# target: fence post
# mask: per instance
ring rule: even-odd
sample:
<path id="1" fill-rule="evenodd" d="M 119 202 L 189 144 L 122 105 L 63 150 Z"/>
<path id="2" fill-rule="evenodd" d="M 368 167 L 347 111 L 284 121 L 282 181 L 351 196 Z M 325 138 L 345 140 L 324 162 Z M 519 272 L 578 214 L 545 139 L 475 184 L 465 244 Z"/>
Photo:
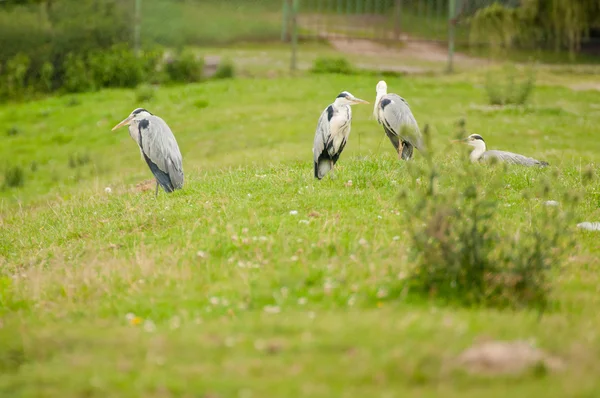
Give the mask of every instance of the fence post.
<path id="1" fill-rule="evenodd" d="M 134 21 L 134 50 L 137 56 L 140 54 L 140 49 L 141 45 L 140 41 L 141 21 L 141 16 L 142 0 L 135 0 Z"/>
<path id="2" fill-rule="evenodd" d="M 453 70 L 453 61 L 455 42 L 455 19 L 454 21 L 455 15 L 455 9 L 456 11 L 455 2 L 457 0 L 449 0 L 449 5 L 448 28 L 448 61 L 447 72 L 452 74 Z"/>
<path id="3" fill-rule="evenodd" d="M 282 11 L 282 23 L 281 40 L 285 42 L 289 40 L 289 9 L 288 0 L 283 0 Z"/>
<path id="4" fill-rule="evenodd" d="M 395 0 L 394 5 L 394 36 L 395 40 L 399 40 L 400 39 L 401 31 L 401 22 L 402 4 L 402 0 Z"/>
<path id="5" fill-rule="evenodd" d="M 298 35 L 297 16 L 299 5 L 299 0 L 287 0 L 290 12 L 291 28 L 291 44 L 292 50 L 290 68 L 293 73 L 297 68 L 297 55 L 298 39 Z"/>

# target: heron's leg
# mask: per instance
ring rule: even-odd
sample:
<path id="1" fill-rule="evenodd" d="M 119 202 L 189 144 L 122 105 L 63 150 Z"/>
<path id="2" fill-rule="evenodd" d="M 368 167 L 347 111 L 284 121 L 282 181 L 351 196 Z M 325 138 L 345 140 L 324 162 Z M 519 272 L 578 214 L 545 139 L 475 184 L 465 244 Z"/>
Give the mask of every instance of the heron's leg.
<path id="1" fill-rule="evenodd" d="M 398 159 L 401 160 L 402 160 L 402 154 L 404 150 L 404 141 L 400 141 L 400 143 L 398 149 Z"/>
<path id="2" fill-rule="evenodd" d="M 330 160 L 330 175 L 331 179 L 334 179 L 334 164 L 332 160 Z"/>
<path id="3" fill-rule="evenodd" d="M 155 198 L 157 198 L 159 186 L 158 180 L 156 180 L 156 185 L 155 194 Z"/>

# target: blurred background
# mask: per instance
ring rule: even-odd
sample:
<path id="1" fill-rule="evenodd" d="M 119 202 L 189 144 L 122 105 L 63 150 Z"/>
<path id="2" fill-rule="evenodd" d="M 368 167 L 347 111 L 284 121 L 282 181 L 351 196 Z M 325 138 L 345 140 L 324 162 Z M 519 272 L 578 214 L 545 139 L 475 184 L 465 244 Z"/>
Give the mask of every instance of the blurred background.
<path id="1" fill-rule="evenodd" d="M 600 52 L 600 2 L 596 0 L 228 0 L 0 0 L 0 73 L 2 84 L 1 99 L 19 98 L 34 91 L 84 91 L 100 86 L 135 86 L 146 78 L 144 71 L 153 68 L 165 49 L 174 54 L 186 47 L 222 47 L 245 43 L 325 43 L 350 55 L 370 53 L 379 56 L 375 66 L 401 71 L 424 67 L 433 68 L 442 64 L 453 69 L 454 51 L 460 52 L 459 62 L 469 56 L 489 58 L 510 50 L 510 57 L 516 61 L 540 60 L 546 62 L 596 62 Z M 321 47 L 314 47 L 288 62 L 287 55 L 273 62 L 266 69 L 282 72 L 288 67 L 308 68 Z M 129 56 L 128 49 L 145 50 L 146 64 L 141 65 Z M 256 72 L 257 59 L 239 59 L 250 66 L 249 72 Z M 402 61 L 386 62 L 386 55 L 402 54 Z M 119 63 L 111 66 L 110 57 Z M 216 57 L 222 52 L 214 50 Z"/>

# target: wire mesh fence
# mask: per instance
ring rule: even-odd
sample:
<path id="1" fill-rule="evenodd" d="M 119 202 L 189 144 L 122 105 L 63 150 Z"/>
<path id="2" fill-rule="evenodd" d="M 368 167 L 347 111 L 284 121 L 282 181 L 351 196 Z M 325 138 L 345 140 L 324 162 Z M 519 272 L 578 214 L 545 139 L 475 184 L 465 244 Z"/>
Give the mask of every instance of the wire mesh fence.
<path id="1" fill-rule="evenodd" d="M 411 40 L 446 42 L 449 38 L 449 23 L 453 24 L 456 31 L 456 39 L 466 43 L 468 39 L 468 20 L 477 10 L 488 6 L 498 0 L 297 0 L 298 20 L 301 38 L 334 38 L 346 37 L 350 39 L 367 39 L 380 41 Z M 504 0 L 505 5 L 515 5 L 517 0 Z"/>

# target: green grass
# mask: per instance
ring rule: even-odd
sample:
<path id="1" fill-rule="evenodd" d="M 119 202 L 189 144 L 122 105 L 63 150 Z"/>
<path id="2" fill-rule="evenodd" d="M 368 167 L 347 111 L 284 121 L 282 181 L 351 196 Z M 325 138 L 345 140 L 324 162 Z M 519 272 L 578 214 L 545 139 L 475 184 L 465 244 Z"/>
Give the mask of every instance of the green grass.
<path id="1" fill-rule="evenodd" d="M 279 39 L 281 30 L 281 2 L 276 0 L 228 1 L 209 0 L 180 2 L 167 0 L 146 0 L 143 7 L 142 40 L 144 44 L 153 44 L 157 43 L 168 46 L 199 45 L 209 44 L 214 45 L 230 43 L 242 40 L 258 41 L 275 40 Z"/>
<path id="2" fill-rule="evenodd" d="M 597 234 L 577 232 L 577 245 L 556 277 L 552 310 L 540 318 L 537 312 L 450 308 L 401 294 L 403 275 L 409 267 L 409 243 L 398 191 L 413 183 L 405 163 L 399 162 L 380 128 L 371 118 L 372 106 L 355 106 L 352 135 L 333 178 L 316 181 L 312 176 L 312 140 L 318 116 L 342 89 L 373 101 L 377 76 L 302 76 L 295 78 L 226 80 L 159 89 L 145 107 L 164 118 L 175 133 L 184 157 L 186 188 L 171 195 L 136 190 L 135 185 L 152 177 L 126 130 L 109 130 L 137 106 L 135 90 L 112 90 L 0 107 L 0 125 L 18 127 L 19 134 L 4 137 L 0 152 L 2 168 L 19 165 L 26 170 L 24 187 L 0 191 L 0 397 L 169 396 L 238 397 L 242 396 L 381 397 L 405 395 L 463 397 L 541 396 L 593 396 L 600 386 L 596 377 L 600 347 Z M 488 108 L 482 87 L 461 76 L 387 78 L 389 89 L 406 97 L 421 125 L 429 123 L 435 143 L 435 159 L 446 184 L 459 184 L 455 172 L 466 154 L 449 146 L 458 119 L 465 116 L 469 133 L 481 133 L 490 147 L 516 151 L 551 162 L 550 170 L 512 168 L 504 177 L 506 189 L 495 194 L 501 204 L 501 230 L 515 231 L 528 222 L 531 212 L 544 198 L 522 198 L 521 191 L 548 177 L 559 192 L 586 190 L 577 212 L 578 220 L 596 221 L 600 216 L 600 184 L 582 185 L 581 172 L 600 152 L 600 112 L 595 91 L 575 92 L 563 87 L 540 86 L 526 108 Z M 553 376 L 534 371 L 514 378 L 482 378 L 451 369 L 455 356 L 482 336 L 500 339 L 534 339 L 537 345 L 567 361 L 566 370 Z M 68 165 L 73 154 L 88 154 L 90 162 L 74 168 Z M 483 184 L 502 170 L 489 168 Z M 425 163 L 416 152 L 415 164 Z"/>

